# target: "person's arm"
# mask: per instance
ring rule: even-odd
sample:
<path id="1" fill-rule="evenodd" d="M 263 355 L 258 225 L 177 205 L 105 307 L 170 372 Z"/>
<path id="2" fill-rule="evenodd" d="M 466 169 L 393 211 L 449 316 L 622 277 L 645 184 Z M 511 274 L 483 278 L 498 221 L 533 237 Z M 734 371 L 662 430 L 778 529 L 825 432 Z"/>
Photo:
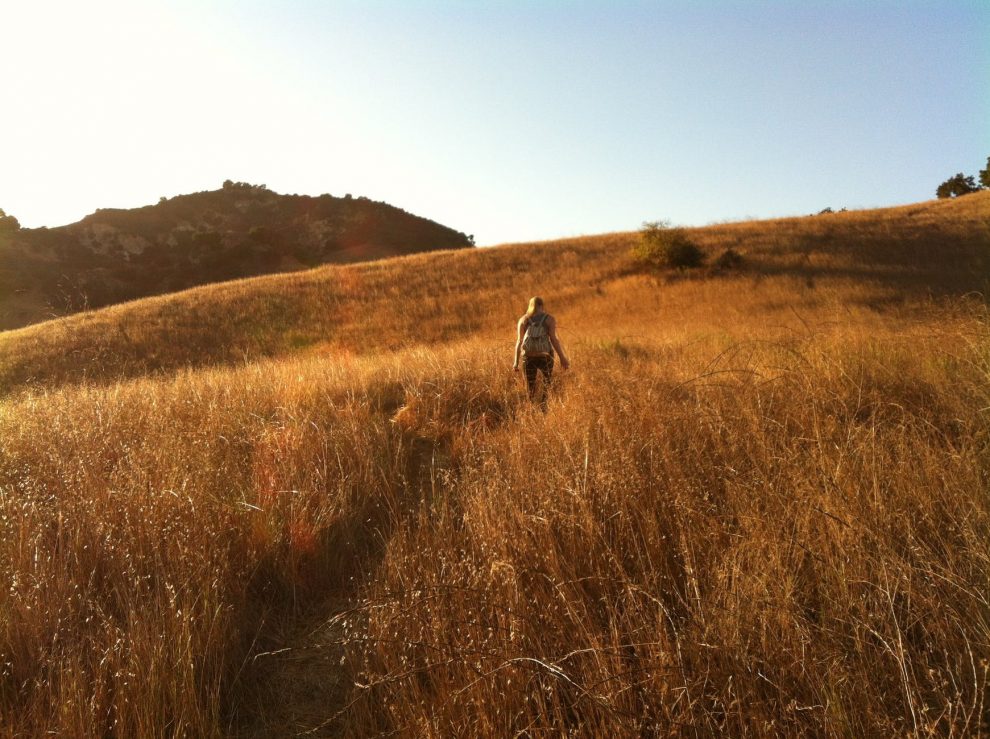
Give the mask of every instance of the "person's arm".
<path id="1" fill-rule="evenodd" d="M 514 357 L 513 370 L 518 372 L 519 366 L 520 354 L 523 336 L 523 325 L 525 321 L 525 318 L 521 318 L 517 324 L 517 339 L 514 351 Z"/>
<path id="2" fill-rule="evenodd" d="M 551 317 L 548 321 L 548 327 L 550 340 L 552 345 L 560 357 L 562 367 L 565 371 L 569 368 L 570 362 L 560 342 L 556 332 L 556 320 Z"/>

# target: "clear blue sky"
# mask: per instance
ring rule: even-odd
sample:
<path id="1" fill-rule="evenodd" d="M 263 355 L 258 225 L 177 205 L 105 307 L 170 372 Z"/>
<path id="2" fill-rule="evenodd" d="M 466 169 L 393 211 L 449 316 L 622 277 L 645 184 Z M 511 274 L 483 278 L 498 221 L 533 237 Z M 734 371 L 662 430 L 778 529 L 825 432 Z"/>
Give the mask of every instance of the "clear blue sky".
<path id="1" fill-rule="evenodd" d="M 931 198 L 938 183 L 957 172 L 976 174 L 990 155 L 990 3 L 985 0 L 896 1 L 554 2 L 379 1 L 325 2 L 239 0 L 226 2 L 106 0 L 62 2 L 4 0 L 0 62 L 4 90 L 0 112 L 0 206 L 27 226 L 62 225 L 101 207 L 132 207 L 156 202 L 159 197 L 216 188 L 227 178 L 261 184 L 283 193 L 367 195 L 475 235 L 479 245 L 635 228 L 643 221 L 664 218 L 685 224 L 904 203 Z"/>

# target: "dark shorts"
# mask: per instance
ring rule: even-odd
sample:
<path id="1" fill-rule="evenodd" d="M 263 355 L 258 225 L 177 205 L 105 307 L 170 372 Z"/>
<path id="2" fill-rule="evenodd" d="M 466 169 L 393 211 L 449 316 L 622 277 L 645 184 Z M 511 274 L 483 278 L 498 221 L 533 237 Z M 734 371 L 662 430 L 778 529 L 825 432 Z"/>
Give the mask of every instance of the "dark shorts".
<path id="1" fill-rule="evenodd" d="M 554 363 L 554 356 L 523 357 L 523 369 L 525 374 L 530 397 L 535 397 L 537 386 L 537 377 L 540 372 L 544 375 L 544 386 L 550 385 Z"/>

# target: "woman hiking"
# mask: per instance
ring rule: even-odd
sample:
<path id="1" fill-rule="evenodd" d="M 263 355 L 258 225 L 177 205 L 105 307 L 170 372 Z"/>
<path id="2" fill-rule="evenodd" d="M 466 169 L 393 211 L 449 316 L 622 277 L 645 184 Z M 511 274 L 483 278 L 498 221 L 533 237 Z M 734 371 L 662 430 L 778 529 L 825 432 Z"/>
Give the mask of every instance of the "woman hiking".
<path id="1" fill-rule="evenodd" d="M 526 312 L 517 322 L 517 340 L 515 345 L 513 371 L 519 371 L 521 354 L 530 400 L 536 400 L 538 372 L 544 375 L 543 390 L 540 400 L 541 406 L 546 407 L 547 389 L 550 383 L 554 364 L 554 349 L 559 356 L 563 369 L 567 370 L 571 364 L 556 334 L 556 322 L 553 316 L 545 312 L 543 299 L 537 296 L 531 298 Z"/>

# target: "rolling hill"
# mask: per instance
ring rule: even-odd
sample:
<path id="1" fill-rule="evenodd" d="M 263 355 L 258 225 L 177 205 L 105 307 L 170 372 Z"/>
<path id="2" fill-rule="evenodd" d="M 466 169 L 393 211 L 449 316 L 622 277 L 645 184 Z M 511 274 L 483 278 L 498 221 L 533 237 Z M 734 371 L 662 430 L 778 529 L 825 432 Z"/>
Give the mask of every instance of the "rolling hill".
<path id="1" fill-rule="evenodd" d="M 0 734 L 15 736 L 632 736 L 973 736 L 990 728 L 990 580 L 990 327 L 985 296 L 990 269 L 990 193 L 896 208 L 708 226 L 687 232 L 714 266 L 727 248 L 741 255 L 741 265 L 682 272 L 645 269 L 630 260 L 631 233 L 408 256 L 206 285 L 0 333 L 0 674 Z M 556 317 L 573 369 L 556 373 L 546 409 L 531 403 L 511 365 L 515 321 L 531 294 L 541 294 Z"/>
<path id="2" fill-rule="evenodd" d="M 262 186 L 227 181 L 222 189 L 161 199 L 158 204 L 130 210 L 102 209 L 76 223 L 56 228 L 21 229 L 0 231 L 0 329 L 15 328 L 59 315 L 188 288 L 192 286 L 253 275 L 292 271 L 327 263 L 363 261 L 430 250 L 457 249 L 472 245 L 469 236 L 391 206 L 362 197 L 280 195 Z"/>
<path id="3" fill-rule="evenodd" d="M 311 352 L 365 354 L 420 345 L 434 346 L 480 336 L 503 337 L 527 294 L 552 293 L 556 302 L 583 314 L 582 328 L 603 327 L 618 323 L 652 322 L 650 303 L 677 301 L 679 311 L 690 312 L 691 300 L 707 301 L 712 290 L 738 290 L 743 297 L 729 312 L 773 304 L 774 286 L 782 283 L 804 285 L 802 300 L 816 306 L 834 297 L 835 284 L 856 284 L 852 304 L 863 306 L 895 305 L 917 297 L 985 290 L 990 276 L 990 193 L 879 210 L 716 225 L 690 231 L 712 263 L 725 248 L 744 254 L 746 268 L 703 279 L 692 273 L 651 274 L 634 268 L 628 253 L 637 236 L 630 232 L 488 249 L 422 255 L 354 265 L 339 265 L 211 285 L 56 320 L 0 334 L 0 394 L 26 382 L 48 385 L 74 379 L 115 379 L 194 366 L 241 363 L 261 358 Z M 638 305 L 628 296 L 646 291 L 647 305 Z M 655 289 L 643 287 L 659 279 L 665 284 Z M 722 316 L 715 315 L 713 325 L 723 325 Z"/>

